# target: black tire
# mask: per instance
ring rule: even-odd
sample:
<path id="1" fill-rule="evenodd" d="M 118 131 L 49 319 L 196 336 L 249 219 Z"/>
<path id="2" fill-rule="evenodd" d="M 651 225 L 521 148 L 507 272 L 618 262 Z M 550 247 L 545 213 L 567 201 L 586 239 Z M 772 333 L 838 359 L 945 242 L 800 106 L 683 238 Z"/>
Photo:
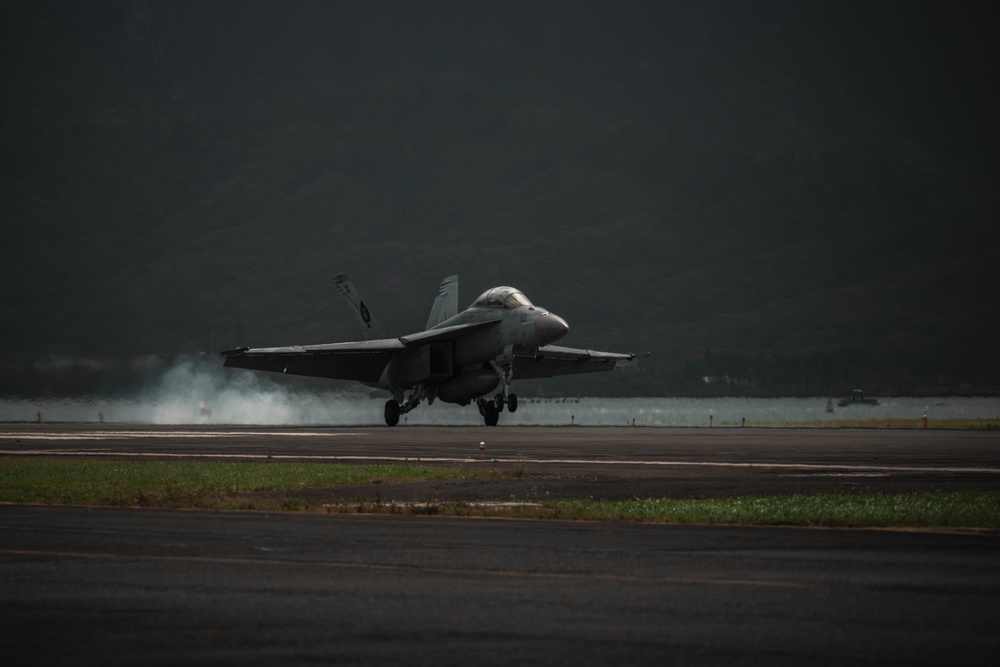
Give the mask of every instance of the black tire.
<path id="1" fill-rule="evenodd" d="M 508 412 L 513 413 L 517 410 L 518 402 L 517 395 L 512 393 L 508 396 L 507 403 Z"/>
<path id="2" fill-rule="evenodd" d="M 502 393 L 497 393 L 494 398 L 493 403 L 498 413 L 503 411 L 503 407 L 505 403 L 505 401 Z"/>
<path id="3" fill-rule="evenodd" d="M 486 426 L 495 426 L 498 424 L 499 416 L 499 412 L 493 402 L 487 402 L 484 408 L 484 422 Z"/>
<path id="4" fill-rule="evenodd" d="M 400 404 L 396 401 L 391 399 L 386 402 L 384 410 L 384 417 L 386 425 L 390 427 L 396 426 L 398 424 L 400 416 Z"/>

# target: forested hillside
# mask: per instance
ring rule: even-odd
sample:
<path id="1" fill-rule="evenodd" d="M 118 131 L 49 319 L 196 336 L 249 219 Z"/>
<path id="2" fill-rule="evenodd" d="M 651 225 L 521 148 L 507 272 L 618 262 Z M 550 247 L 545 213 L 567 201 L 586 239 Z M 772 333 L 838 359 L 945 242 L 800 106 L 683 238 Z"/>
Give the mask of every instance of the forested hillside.
<path id="1" fill-rule="evenodd" d="M 571 322 L 568 346 L 652 353 L 630 369 L 544 385 L 553 393 L 823 395 L 856 387 L 891 393 L 991 393 L 1000 390 L 996 295 L 1000 290 L 1000 244 L 993 162 L 965 144 L 977 118 L 963 118 L 931 50 L 913 51 L 928 21 L 896 33 L 906 5 L 875 5 L 861 34 L 836 8 L 814 16 L 793 3 L 601 3 L 471 3 L 3 3 L 3 64 L 0 333 L 5 358 L 1 391 L 17 391 L 31 372 L 59 357 L 92 369 L 127 368 L 138 359 L 217 351 L 230 346 L 327 342 L 356 338 L 355 323 L 331 286 L 336 272 L 349 272 L 383 326 L 399 335 L 421 328 L 441 277 L 458 273 L 463 306 L 493 284 L 512 284 Z"/>

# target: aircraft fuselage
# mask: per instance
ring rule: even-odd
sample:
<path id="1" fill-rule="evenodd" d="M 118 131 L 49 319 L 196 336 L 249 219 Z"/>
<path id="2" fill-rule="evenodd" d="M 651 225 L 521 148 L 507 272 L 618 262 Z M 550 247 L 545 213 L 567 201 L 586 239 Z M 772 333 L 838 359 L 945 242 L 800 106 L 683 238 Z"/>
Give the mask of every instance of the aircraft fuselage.
<path id="1" fill-rule="evenodd" d="M 445 402 L 464 403 L 489 393 L 499 385 L 501 377 L 489 362 L 509 363 L 513 357 L 514 350 L 533 350 L 561 339 L 569 330 L 568 324 L 560 317 L 534 306 L 522 306 L 504 311 L 498 320 L 495 309 L 471 308 L 441 323 L 428 331 L 483 322 L 483 326 L 468 330 L 452 340 L 432 342 L 393 357 L 377 385 L 384 388 L 408 387 L 418 384 L 437 385 L 436 397 Z"/>

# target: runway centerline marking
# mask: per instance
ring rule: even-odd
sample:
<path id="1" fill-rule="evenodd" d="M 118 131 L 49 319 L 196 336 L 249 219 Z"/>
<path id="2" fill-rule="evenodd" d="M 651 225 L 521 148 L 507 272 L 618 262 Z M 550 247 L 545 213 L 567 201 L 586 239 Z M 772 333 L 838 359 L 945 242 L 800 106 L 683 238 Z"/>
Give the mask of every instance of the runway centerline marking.
<path id="1" fill-rule="evenodd" d="M 0 455 L 21 456 L 70 456 L 93 457 L 209 459 L 214 460 L 322 461 L 331 462 L 361 462 L 368 461 L 400 463 L 490 463 L 574 465 L 587 465 L 663 467 L 704 467 L 819 471 L 876 472 L 882 473 L 903 472 L 925 473 L 930 472 L 961 474 L 1000 474 L 1000 468 L 978 467 L 904 466 L 754 462 L 689 461 L 664 460 L 660 461 L 589 459 L 530 459 L 520 458 L 483 460 L 472 457 L 444 457 L 365 455 L 295 455 L 238 453 L 226 454 L 110 451 L 106 450 L 84 450 L 39 449 L 35 450 L 0 450 Z"/>

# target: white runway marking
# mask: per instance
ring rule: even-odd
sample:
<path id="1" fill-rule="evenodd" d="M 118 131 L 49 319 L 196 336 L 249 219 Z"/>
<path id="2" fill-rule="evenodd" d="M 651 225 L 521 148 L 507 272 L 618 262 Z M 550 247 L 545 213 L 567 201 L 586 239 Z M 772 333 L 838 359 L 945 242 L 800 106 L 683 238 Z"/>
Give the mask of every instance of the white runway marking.
<path id="1" fill-rule="evenodd" d="M 1000 474 L 1000 468 L 971 467 L 907 466 L 872 466 L 868 465 L 744 462 L 668 461 L 581 459 L 533 459 L 518 458 L 481 460 L 473 457 L 407 457 L 376 455 L 284 455 L 237 453 L 233 454 L 222 454 L 114 451 L 89 449 L 39 449 L 35 450 L 0 450 L 0 455 L 22 456 L 39 455 L 139 458 L 222 459 L 248 460 L 353 462 L 434 463 L 504 463 L 529 464 L 635 466 L 660 467 L 708 467 L 750 469 L 768 469 L 808 471 L 846 471 L 858 476 L 862 473 L 901 473 Z"/>

